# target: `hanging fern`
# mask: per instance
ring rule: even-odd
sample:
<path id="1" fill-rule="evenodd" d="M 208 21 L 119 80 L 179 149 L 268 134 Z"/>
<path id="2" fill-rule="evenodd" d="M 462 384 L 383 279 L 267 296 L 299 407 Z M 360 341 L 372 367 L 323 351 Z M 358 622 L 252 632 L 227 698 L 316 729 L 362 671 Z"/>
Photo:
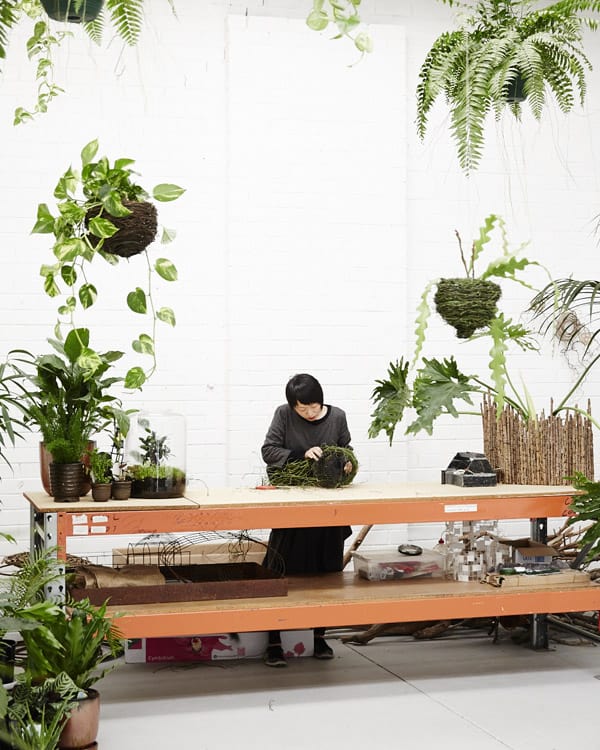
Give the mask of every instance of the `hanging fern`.
<path id="1" fill-rule="evenodd" d="M 107 0 L 106 5 L 112 23 L 121 38 L 129 45 L 134 46 L 137 42 L 141 32 L 143 16 L 143 8 L 144 0 Z"/>
<path id="2" fill-rule="evenodd" d="M 459 30 L 444 33 L 435 40 L 420 68 L 417 90 L 417 132 L 422 141 L 425 137 L 430 111 L 442 92 L 450 108 L 450 130 L 456 145 L 460 165 L 467 174 L 478 167 L 483 153 L 486 117 L 491 111 L 498 120 L 507 108 L 518 121 L 521 116 L 521 102 L 506 99 L 519 77 L 523 82 L 525 96 L 534 118 L 540 120 L 548 93 L 552 94 L 562 112 L 569 113 L 577 101 L 583 106 L 586 93 L 586 73 L 593 69 L 583 49 L 583 33 L 586 28 L 597 29 L 598 19 L 584 13 L 600 13 L 600 0 L 561 0 L 541 9 L 532 9 L 532 0 L 480 0 L 475 7 L 467 6 L 471 13 Z M 465 5 L 447 0 L 441 0 L 450 5 Z"/>

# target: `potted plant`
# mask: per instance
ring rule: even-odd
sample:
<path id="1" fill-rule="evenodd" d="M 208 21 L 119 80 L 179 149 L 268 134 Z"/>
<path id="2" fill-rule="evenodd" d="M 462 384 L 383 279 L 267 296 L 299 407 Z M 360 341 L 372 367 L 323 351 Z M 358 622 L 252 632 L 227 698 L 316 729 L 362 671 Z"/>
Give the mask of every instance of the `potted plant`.
<path id="1" fill-rule="evenodd" d="M 470 338 L 490 337 L 491 345 L 488 365 L 490 376 L 489 381 L 479 374 L 462 372 L 454 356 L 444 359 L 421 357 L 430 312 L 428 302 L 432 281 L 423 294 L 417 317 L 415 354 L 411 363 L 403 357 L 389 364 L 386 377 L 378 380 L 371 396 L 375 405 L 368 436 L 374 438 L 383 430 L 392 444 L 396 428 L 408 409 L 414 409 L 414 419 L 407 425 L 406 434 L 415 434 L 422 430 L 432 435 L 434 422 L 442 415 L 450 415 L 456 418 L 464 414 L 482 416 L 484 451 L 493 467 L 504 472 L 504 481 L 517 484 L 564 484 L 566 476 L 576 471 L 593 472 L 592 425 L 597 425 L 589 410 L 568 403 L 594 363 L 587 367 L 561 401 L 551 404 L 548 415 L 538 412 L 526 386 L 519 390 L 509 372 L 507 357 L 512 344 L 525 351 L 533 351 L 539 348 L 534 332 L 506 317 L 501 311 L 478 333 Z M 506 271 L 497 275 L 517 279 L 508 272 L 536 263 L 520 261 L 510 254 L 494 264 L 498 270 L 506 265 Z"/>
<path id="2" fill-rule="evenodd" d="M 40 631 L 35 629 L 26 631 L 22 634 L 26 652 L 25 669 L 34 684 L 39 684 L 65 673 L 78 688 L 77 705 L 61 733 L 60 748 L 78 748 L 87 747 L 95 741 L 98 729 L 100 706 L 99 692 L 93 687 L 115 665 L 103 666 L 122 652 L 120 634 L 112 619 L 107 616 L 106 604 L 96 607 L 85 599 L 80 601 L 60 603 L 58 615 L 48 625 L 58 645 L 54 647 L 47 644 Z"/>
<path id="3" fill-rule="evenodd" d="M 55 678 L 48 679 L 37 685 L 33 684 L 29 675 L 25 673 L 9 692 L 4 686 L 0 686 L 0 739 L 3 748 L 14 750 L 54 750 L 58 747 L 62 732 L 70 714 L 76 706 L 77 687 L 67 675 L 62 673 Z"/>
<path id="4" fill-rule="evenodd" d="M 112 491 L 112 483 L 113 479 L 112 470 L 112 458 L 109 452 L 99 450 L 96 448 L 89 453 L 90 466 L 90 470 L 92 481 L 92 496 L 95 501 L 106 501 L 110 499 Z"/>
<path id="5" fill-rule="evenodd" d="M 37 101 L 33 108 L 16 107 L 13 124 L 26 122 L 47 111 L 49 103 L 64 90 L 54 81 L 54 53 L 73 32 L 57 28 L 49 19 L 56 20 L 61 23 L 67 22 L 78 23 L 94 44 L 100 45 L 107 28 L 111 33 L 111 38 L 116 36 L 132 47 L 137 44 L 143 25 L 144 0 L 110 0 L 103 12 L 104 0 L 2 0 L 0 11 L 0 60 L 6 59 L 10 34 L 16 26 L 29 24 L 32 32 L 26 43 L 28 56 L 36 65 Z M 167 1 L 175 14 L 174 0 Z"/>
<path id="6" fill-rule="evenodd" d="M 596 0 L 560 0 L 540 8 L 531 0 L 479 0 L 474 4 L 451 0 L 442 0 L 448 4 L 466 9 L 460 29 L 442 33 L 434 42 L 421 65 L 417 90 L 417 133 L 422 140 L 425 136 L 430 112 L 439 95 L 444 95 L 450 109 L 451 133 L 457 147 L 460 166 L 467 173 L 477 168 L 483 151 L 485 119 L 491 111 L 498 120 L 507 109 L 519 121 L 522 107 L 521 100 L 513 95 L 519 81 L 534 118 L 540 120 L 548 94 L 553 95 L 562 112 L 569 113 L 577 99 L 583 106 L 586 90 L 586 73 L 592 69 L 584 50 L 583 34 L 586 29 L 596 29 L 598 19 L 585 13 L 597 13 L 600 8 Z"/>
<path id="7" fill-rule="evenodd" d="M 16 350 L 11 353 L 13 363 L 20 368 L 22 379 L 20 386 L 23 397 L 19 406 L 24 412 L 26 421 L 37 426 L 43 438 L 44 449 L 52 458 L 50 465 L 50 494 L 64 502 L 74 502 L 81 496 L 84 473 L 82 457 L 86 454 L 90 440 L 109 426 L 116 417 L 126 425 L 128 421 L 127 413 L 120 410 L 120 401 L 109 391 L 121 378 L 107 376 L 107 372 L 123 353 L 111 351 L 99 353 L 89 349 L 89 329 L 78 328 L 69 332 L 64 343 L 56 339 L 48 339 L 56 353 L 36 356 L 23 350 Z M 69 477 L 65 487 L 58 488 L 64 472 Z M 69 465 L 68 469 L 60 468 Z"/>
<path id="8" fill-rule="evenodd" d="M 46 204 L 39 204 L 33 233 L 53 234 L 53 263 L 41 267 L 45 291 L 52 298 L 65 294 L 58 307 L 60 331 L 62 318 L 71 326 L 76 310 L 89 308 L 96 303 L 97 289 L 90 279 L 93 259 L 101 258 L 113 267 L 139 253 L 143 256 L 142 275 L 146 287 L 136 286 L 127 294 L 126 305 L 134 313 L 151 315 L 151 330 L 140 334 L 132 345 L 135 354 L 151 357 L 152 366 L 147 370 L 139 366 L 132 366 L 125 375 L 124 386 L 129 389 L 140 389 L 156 368 L 155 328 L 159 321 L 175 326 L 175 316 L 172 308 L 156 306 L 153 299 L 154 274 L 168 282 L 177 280 L 177 269 L 171 261 L 161 256 L 152 263 L 146 247 L 156 236 L 156 208 L 149 198 L 149 193 L 136 182 L 132 159 L 120 158 L 111 163 L 106 156 L 97 158 L 98 140 L 86 144 L 81 153 L 81 169 L 77 171 L 69 167 L 57 183 L 54 194 L 58 201 L 56 213 L 52 213 Z M 173 201 L 183 194 L 183 189 L 173 184 L 160 184 L 151 191 L 155 201 Z M 162 228 L 161 243 L 171 242 L 174 231 Z"/>
<path id="9" fill-rule="evenodd" d="M 127 473 L 132 479 L 132 487 L 131 496 L 141 498 L 170 498 L 183 496 L 186 484 L 186 476 L 184 468 L 184 435 L 181 434 L 184 427 L 184 419 L 179 415 L 170 414 L 160 415 L 150 415 L 140 414 L 128 437 L 130 447 L 137 438 L 137 443 L 128 449 Z M 175 451 L 170 441 L 178 441 L 178 447 Z M 163 435 L 158 430 L 159 423 L 165 430 Z M 176 457 L 180 465 L 173 465 Z"/>

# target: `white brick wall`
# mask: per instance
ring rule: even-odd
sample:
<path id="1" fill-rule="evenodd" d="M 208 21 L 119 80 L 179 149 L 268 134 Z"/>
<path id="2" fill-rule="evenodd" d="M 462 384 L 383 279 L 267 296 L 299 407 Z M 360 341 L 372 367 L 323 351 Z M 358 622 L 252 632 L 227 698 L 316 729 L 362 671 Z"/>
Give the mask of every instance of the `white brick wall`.
<path id="1" fill-rule="evenodd" d="M 364 481 L 436 478 L 456 451 L 482 448 L 479 419 L 442 420 L 432 436 L 404 437 L 400 428 L 395 446 L 367 438 L 373 384 L 394 357 L 411 354 L 414 311 L 424 283 L 440 274 L 459 272 L 455 227 L 468 245 L 485 216 L 495 211 L 505 217 L 513 246 L 530 239 L 527 255 L 544 263 L 554 275 L 595 276 L 597 247 L 591 233 L 593 217 L 600 212 L 600 187 L 594 137 L 599 125 L 598 72 L 590 77 L 588 107 L 565 118 L 551 105 L 541 125 L 524 116 L 522 126 L 490 121 L 482 168 L 468 180 L 459 171 L 442 101 L 435 109 L 424 145 L 414 131 L 414 92 L 419 64 L 433 39 L 452 21 L 452 10 L 432 0 L 366 0 L 361 10 L 375 41 L 375 52 L 358 64 L 351 44 L 309 31 L 304 24 L 309 0 L 235 1 L 177 0 L 178 19 L 173 17 L 165 0 L 150 0 L 140 47 L 125 51 L 117 41 L 97 50 L 77 30 L 57 60 L 57 81 L 68 91 L 36 122 L 13 128 L 13 108 L 34 100 L 33 72 L 23 53 L 25 32 L 14 33 L 0 84 L 0 251 L 2 262 L 0 353 L 19 346 L 41 352 L 53 327 L 55 304 L 43 294 L 37 269 L 51 258 L 47 237 L 29 235 L 39 201 L 51 202 L 55 181 L 69 163 L 77 164 L 81 146 L 98 136 L 102 154 L 133 157 L 146 186 L 169 180 L 188 188 L 182 200 L 158 207 L 161 222 L 178 230 L 177 241 L 164 252 L 179 266 L 180 280 L 175 286 L 156 285 L 160 303 L 173 305 L 179 322 L 174 330 L 159 330 L 159 371 L 142 394 L 127 395 L 128 407 L 171 408 L 186 413 L 188 428 L 187 470 L 194 481 L 214 485 L 252 484 L 263 474 L 260 446 L 275 406 L 283 401 L 283 384 L 296 371 L 312 371 L 324 384 L 327 400 L 346 409 Z M 134 258 L 128 266 L 98 268 L 99 307 L 78 322 L 91 325 L 98 345 L 126 349 L 139 330 L 139 321 L 122 309 L 122 300 L 140 266 Z M 28 513 L 22 490 L 37 488 L 37 436 L 32 435 L 10 452 L 13 470 L 2 469 L 0 525 L 27 545 Z M 562 394 L 572 376 L 567 366 L 550 353 L 519 358 L 518 370 L 541 405 Z M 459 343 L 438 320 L 432 319 L 428 354 L 457 356 L 466 369 L 486 371 L 486 347 Z M 375 529 L 371 541 L 388 544 L 405 538 L 436 539 L 437 529 Z M 508 313 L 519 314 L 529 294 L 506 286 L 504 302 Z M 589 35 L 587 54 L 600 67 L 599 35 Z M 600 381 L 595 374 L 581 391 L 598 403 Z"/>

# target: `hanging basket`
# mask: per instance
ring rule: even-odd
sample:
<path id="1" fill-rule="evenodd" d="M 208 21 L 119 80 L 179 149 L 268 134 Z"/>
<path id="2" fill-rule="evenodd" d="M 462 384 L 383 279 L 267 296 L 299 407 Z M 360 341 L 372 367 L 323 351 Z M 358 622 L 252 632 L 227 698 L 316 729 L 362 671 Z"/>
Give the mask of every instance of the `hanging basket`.
<path id="1" fill-rule="evenodd" d="M 149 202 L 123 201 L 123 205 L 131 211 L 129 215 L 122 217 L 115 217 L 105 213 L 102 215 L 117 227 L 118 231 L 109 238 L 105 238 L 102 247 L 102 251 L 121 257 L 128 258 L 143 252 L 149 244 L 153 242 L 157 233 L 157 211 L 155 205 Z M 98 215 L 98 210 L 88 211 L 88 219 Z"/>
<path id="2" fill-rule="evenodd" d="M 41 4 L 49 17 L 54 20 L 62 22 L 81 23 L 87 23 L 96 19 L 100 13 L 104 4 L 104 0 L 41 0 Z"/>
<path id="3" fill-rule="evenodd" d="M 437 289 L 434 299 L 436 310 L 447 323 L 456 329 L 457 338 L 468 338 L 473 335 L 474 331 L 489 324 L 496 314 L 496 305 L 501 295 L 501 288 L 493 282 L 485 280 L 465 278 L 457 278 L 441 279 L 437 285 Z"/>

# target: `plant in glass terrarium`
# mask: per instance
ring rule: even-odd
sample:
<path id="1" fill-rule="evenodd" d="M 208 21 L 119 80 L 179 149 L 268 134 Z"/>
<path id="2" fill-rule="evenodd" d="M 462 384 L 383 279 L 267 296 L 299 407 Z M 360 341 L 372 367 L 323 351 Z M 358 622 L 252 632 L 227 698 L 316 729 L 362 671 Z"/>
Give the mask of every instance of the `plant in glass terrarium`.
<path id="1" fill-rule="evenodd" d="M 131 497 L 154 498 L 180 497 L 184 494 L 186 479 L 184 464 L 185 440 L 183 416 L 174 414 L 157 414 L 149 416 L 140 415 L 129 434 L 127 442 L 127 471 L 133 481 Z"/>

